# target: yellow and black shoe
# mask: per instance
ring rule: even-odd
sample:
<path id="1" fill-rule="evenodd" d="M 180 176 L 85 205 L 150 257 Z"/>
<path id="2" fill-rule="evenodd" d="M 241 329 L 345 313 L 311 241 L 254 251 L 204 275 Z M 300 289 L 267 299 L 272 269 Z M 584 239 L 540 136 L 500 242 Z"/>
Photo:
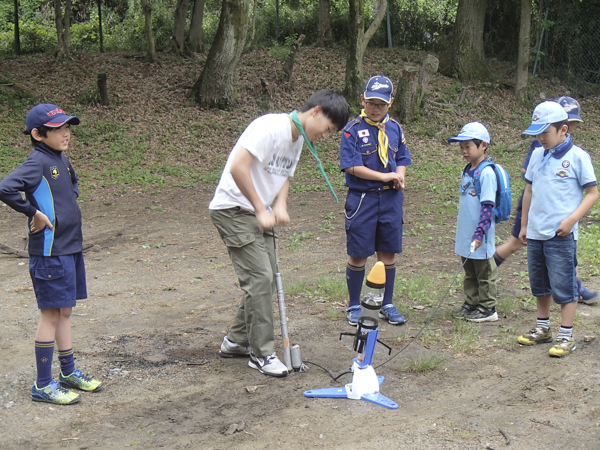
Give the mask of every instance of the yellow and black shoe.
<path id="1" fill-rule="evenodd" d="M 547 343 L 552 341 L 552 334 L 550 330 L 545 328 L 536 327 L 531 330 L 528 334 L 522 335 L 517 338 L 518 342 L 523 345 L 532 345 L 542 343 Z"/>
<path id="2" fill-rule="evenodd" d="M 61 387 L 58 382 L 52 381 L 50 384 L 42 388 L 38 388 L 35 382 L 31 392 L 31 396 L 33 401 L 45 402 L 62 405 L 67 405 L 75 403 L 81 400 L 81 395 Z"/>
<path id="3" fill-rule="evenodd" d="M 83 374 L 80 370 L 75 370 L 73 373 L 67 376 L 64 376 L 61 370 L 59 377 L 59 381 L 61 385 L 66 387 L 79 389 L 88 392 L 96 392 L 100 391 L 103 387 L 103 383 L 95 379 Z"/>
<path id="4" fill-rule="evenodd" d="M 555 340 L 555 344 L 549 351 L 550 356 L 558 357 L 562 357 L 566 356 L 576 349 L 576 345 L 575 341 L 573 337 L 569 338 L 558 338 Z"/>

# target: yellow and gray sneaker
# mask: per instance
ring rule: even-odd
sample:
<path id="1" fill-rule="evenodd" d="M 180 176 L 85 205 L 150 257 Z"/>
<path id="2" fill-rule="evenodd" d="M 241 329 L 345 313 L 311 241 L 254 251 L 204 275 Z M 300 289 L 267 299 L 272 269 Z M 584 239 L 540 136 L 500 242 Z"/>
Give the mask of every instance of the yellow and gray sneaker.
<path id="1" fill-rule="evenodd" d="M 558 357 L 562 357 L 566 356 L 576 349 L 576 345 L 575 341 L 573 337 L 569 338 L 558 338 L 555 340 L 555 344 L 549 351 L 550 356 Z"/>
<path id="2" fill-rule="evenodd" d="M 552 341 L 552 334 L 550 330 L 545 328 L 535 327 L 527 334 L 522 335 L 517 338 L 519 344 L 526 345 L 532 345 L 542 343 L 547 343 Z"/>
<path id="3" fill-rule="evenodd" d="M 45 402 L 62 405 L 67 405 L 79 402 L 81 398 L 81 395 L 66 389 L 60 386 L 59 383 L 53 380 L 50 384 L 42 388 L 38 388 L 35 382 L 31 392 L 31 396 L 33 401 Z"/>
<path id="4" fill-rule="evenodd" d="M 103 387 L 103 383 L 95 379 L 83 374 L 80 370 L 75 370 L 73 373 L 67 376 L 63 375 L 62 371 L 60 372 L 59 379 L 60 384 L 65 387 L 74 388 L 89 392 L 96 392 L 100 391 Z"/>

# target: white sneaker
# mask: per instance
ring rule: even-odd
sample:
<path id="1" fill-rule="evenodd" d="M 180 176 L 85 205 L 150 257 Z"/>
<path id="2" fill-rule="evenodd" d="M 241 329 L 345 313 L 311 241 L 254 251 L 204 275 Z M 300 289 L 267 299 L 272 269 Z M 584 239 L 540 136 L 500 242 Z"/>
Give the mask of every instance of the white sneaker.
<path id="1" fill-rule="evenodd" d="M 250 353 L 250 359 L 248 363 L 249 367 L 256 369 L 260 372 L 266 375 L 277 377 L 284 377 L 288 375 L 288 371 L 286 366 L 278 359 L 275 352 L 270 355 L 263 358 L 256 357 L 251 351 Z"/>
<path id="2" fill-rule="evenodd" d="M 250 354 L 250 346 L 242 346 L 228 340 L 227 336 L 225 336 L 222 343 L 220 348 L 219 355 L 226 358 L 239 357 L 248 357 Z"/>

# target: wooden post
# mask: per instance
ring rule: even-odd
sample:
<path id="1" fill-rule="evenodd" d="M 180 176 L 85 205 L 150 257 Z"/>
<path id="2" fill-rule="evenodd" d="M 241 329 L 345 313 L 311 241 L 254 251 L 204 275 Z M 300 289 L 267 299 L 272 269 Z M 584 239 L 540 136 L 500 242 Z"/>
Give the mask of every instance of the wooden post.
<path id="1" fill-rule="evenodd" d="M 100 95 L 100 104 L 103 106 L 107 106 L 109 105 L 109 101 L 107 89 L 107 74 L 105 73 L 99 73 L 97 76 L 97 82 Z"/>
<path id="2" fill-rule="evenodd" d="M 417 87 L 417 91 L 416 108 L 420 108 L 423 106 L 429 82 L 432 76 L 437 72 L 439 65 L 439 60 L 435 56 L 431 55 L 427 55 L 423 63 L 419 72 Z"/>
<path id="3" fill-rule="evenodd" d="M 417 85 L 419 70 L 416 66 L 405 64 L 400 71 L 400 78 L 394 103 L 395 105 L 395 111 L 393 115 L 402 123 L 408 122 L 413 120 L 417 97 Z"/>

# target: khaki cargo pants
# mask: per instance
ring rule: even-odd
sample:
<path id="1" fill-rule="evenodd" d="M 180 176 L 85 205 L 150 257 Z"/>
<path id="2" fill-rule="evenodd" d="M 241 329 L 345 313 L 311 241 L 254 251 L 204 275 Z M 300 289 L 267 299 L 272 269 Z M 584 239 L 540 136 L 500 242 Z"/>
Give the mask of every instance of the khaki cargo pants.
<path id="1" fill-rule="evenodd" d="M 461 257 L 464 267 L 465 274 L 463 291 L 467 298 L 466 303 L 473 306 L 481 305 L 486 308 L 496 307 L 497 303 L 497 287 L 496 283 L 497 277 L 497 267 L 493 257 L 486 260 L 470 259 L 465 263 L 466 258 Z"/>
<path id="2" fill-rule="evenodd" d="M 238 207 L 221 210 L 210 210 L 210 217 L 226 246 L 241 288 L 243 292 L 242 300 L 227 335 L 230 341 L 243 346 L 250 345 L 254 355 L 258 357 L 265 357 L 274 352 L 273 297 L 276 288 L 274 276 L 276 272 L 276 264 L 273 237 L 278 238 L 276 230 L 261 231 L 254 213 Z"/>

